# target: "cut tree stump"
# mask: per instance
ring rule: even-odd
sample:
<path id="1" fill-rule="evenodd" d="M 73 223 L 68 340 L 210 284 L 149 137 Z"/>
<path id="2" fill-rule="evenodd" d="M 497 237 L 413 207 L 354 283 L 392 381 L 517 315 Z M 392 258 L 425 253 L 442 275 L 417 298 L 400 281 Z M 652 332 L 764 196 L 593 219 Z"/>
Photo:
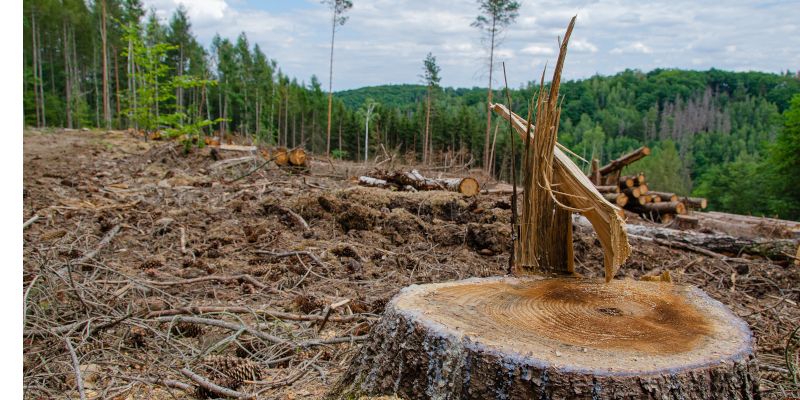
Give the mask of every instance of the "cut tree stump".
<path id="1" fill-rule="evenodd" d="M 396 394 L 402 398 L 423 399 L 754 399 L 759 398 L 757 362 L 754 357 L 752 335 L 745 322 L 697 288 L 666 283 L 624 280 L 609 282 L 569 278 L 556 279 L 495 277 L 407 287 L 388 304 L 382 318 L 372 330 L 371 337 L 328 397 L 339 398 Z"/>

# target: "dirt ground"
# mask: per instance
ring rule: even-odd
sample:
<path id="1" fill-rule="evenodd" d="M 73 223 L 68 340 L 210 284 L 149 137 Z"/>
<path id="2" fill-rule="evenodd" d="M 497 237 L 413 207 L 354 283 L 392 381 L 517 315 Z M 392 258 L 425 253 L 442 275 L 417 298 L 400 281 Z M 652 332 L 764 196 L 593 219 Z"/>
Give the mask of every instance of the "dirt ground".
<path id="1" fill-rule="evenodd" d="M 471 199 L 449 192 L 400 193 L 356 186 L 352 178 L 375 167 L 313 159 L 308 171 L 282 170 L 246 153 L 221 151 L 217 161 L 203 148 L 185 154 L 180 144 L 142 141 L 124 132 L 30 131 L 24 135 L 24 218 L 40 217 L 24 230 L 24 397 L 35 399 L 78 397 L 75 364 L 79 365 L 87 398 L 141 399 L 152 398 L 193 398 L 203 394 L 189 377 L 192 372 L 267 398 L 321 398 L 341 374 L 391 297 L 407 285 L 506 273 L 510 210 L 508 196 L 483 194 Z M 668 270 L 676 281 L 698 286 L 742 316 L 754 332 L 761 369 L 761 388 L 765 398 L 782 398 L 799 392 L 791 383 L 785 352 L 788 337 L 800 320 L 800 268 L 759 259 L 733 262 L 632 239 L 633 254 L 617 277 L 636 279 L 652 272 Z M 602 276 L 602 253 L 593 233 L 577 228 L 574 237 L 578 272 L 589 277 Z M 380 168 L 406 167 L 385 162 Z"/>

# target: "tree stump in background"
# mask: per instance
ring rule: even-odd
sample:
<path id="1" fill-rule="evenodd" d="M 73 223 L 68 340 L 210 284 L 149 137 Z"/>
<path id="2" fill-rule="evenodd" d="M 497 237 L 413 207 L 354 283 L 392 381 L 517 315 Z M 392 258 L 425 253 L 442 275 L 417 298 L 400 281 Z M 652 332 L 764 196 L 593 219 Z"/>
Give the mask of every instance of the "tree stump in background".
<path id="1" fill-rule="evenodd" d="M 389 303 L 381 320 L 372 330 L 371 341 L 365 344 L 331 394 L 331 398 L 357 398 L 362 395 L 396 394 L 404 398 L 529 399 L 759 399 L 757 369 L 750 330 L 744 322 L 697 288 L 666 283 L 623 280 L 607 283 L 593 280 L 496 277 L 407 287 Z"/>

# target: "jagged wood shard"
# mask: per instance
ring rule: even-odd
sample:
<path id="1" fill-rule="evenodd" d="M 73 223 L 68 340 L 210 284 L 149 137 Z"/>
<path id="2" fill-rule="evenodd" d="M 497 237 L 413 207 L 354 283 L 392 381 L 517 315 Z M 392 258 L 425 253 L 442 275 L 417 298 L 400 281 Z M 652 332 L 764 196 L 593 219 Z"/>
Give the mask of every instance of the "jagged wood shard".
<path id="1" fill-rule="evenodd" d="M 631 250 L 627 238 L 624 221 L 618 213 L 619 209 L 606 200 L 579 168 L 559 147 L 554 147 L 553 176 L 562 184 L 558 188 L 559 192 L 569 194 L 564 197 L 566 205 L 583 211 L 579 212 L 586 217 L 591 223 L 598 236 L 604 251 L 605 278 L 609 282 L 630 254 Z M 492 110 L 505 119 L 511 119 L 516 132 L 526 141 L 528 135 L 527 122 L 517 114 L 511 113 L 503 104 L 492 104 Z"/>

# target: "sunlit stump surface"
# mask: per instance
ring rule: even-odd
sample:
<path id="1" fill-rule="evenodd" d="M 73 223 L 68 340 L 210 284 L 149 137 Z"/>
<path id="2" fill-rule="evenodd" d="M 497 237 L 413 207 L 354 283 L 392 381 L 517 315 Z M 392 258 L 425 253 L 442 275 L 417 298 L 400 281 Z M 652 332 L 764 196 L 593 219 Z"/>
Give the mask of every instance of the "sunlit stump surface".
<path id="1" fill-rule="evenodd" d="M 539 399 L 759 399 L 757 364 L 754 357 L 751 332 L 745 323 L 698 288 L 667 283 L 623 280 L 609 283 L 592 280 L 495 277 L 407 287 L 387 305 L 386 311 L 346 373 L 329 395 L 333 398 L 357 398 L 362 395 L 397 395 L 403 398 Z"/>

